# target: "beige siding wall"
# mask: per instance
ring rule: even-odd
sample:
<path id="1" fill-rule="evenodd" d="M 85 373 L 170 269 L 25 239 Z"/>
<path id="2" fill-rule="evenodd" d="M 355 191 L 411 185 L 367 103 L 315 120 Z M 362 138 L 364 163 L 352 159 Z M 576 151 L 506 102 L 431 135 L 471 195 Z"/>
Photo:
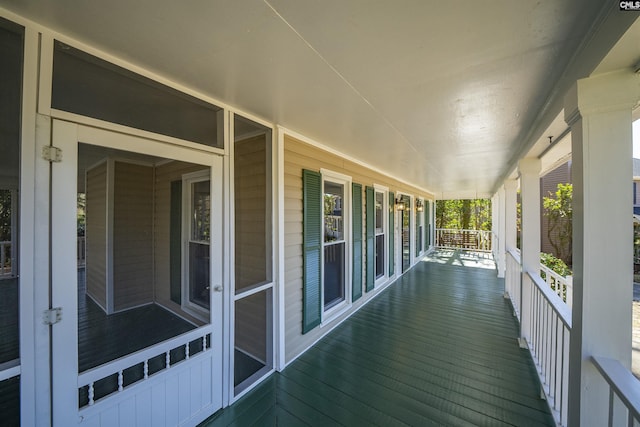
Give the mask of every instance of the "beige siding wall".
<path id="1" fill-rule="evenodd" d="M 179 306 L 170 301 L 170 222 L 171 187 L 171 181 L 181 180 L 183 174 L 195 172 L 203 169 L 203 166 L 183 162 L 173 161 L 156 167 L 155 180 L 155 203 L 154 220 L 155 224 L 154 231 L 154 246 L 155 260 L 154 271 L 156 300 L 164 305 L 169 307 L 175 310 L 179 310 Z"/>
<path id="2" fill-rule="evenodd" d="M 302 335 L 302 292 L 303 288 L 302 271 L 302 169 L 317 170 L 323 168 L 350 176 L 354 183 L 370 186 L 377 184 L 388 187 L 391 192 L 409 194 L 429 200 L 434 200 L 433 195 L 345 159 L 285 135 L 284 163 L 285 211 L 285 342 L 286 362 L 290 361 L 312 344 L 330 329 L 317 327 L 306 334 Z M 349 311 L 330 323 L 335 324 L 359 307 L 374 295 L 376 291 L 365 294 L 355 303 Z"/>
<path id="3" fill-rule="evenodd" d="M 152 244 L 153 210 L 153 167 L 116 161 L 114 167 L 113 254 L 113 260 L 114 312 L 153 302 L 153 276 L 152 272 L 153 260 Z"/>
<path id="4" fill-rule="evenodd" d="M 107 201 L 107 166 L 106 162 L 86 171 L 86 293 L 106 311 L 106 268 L 107 246 L 106 227 L 107 215 L 106 211 Z"/>

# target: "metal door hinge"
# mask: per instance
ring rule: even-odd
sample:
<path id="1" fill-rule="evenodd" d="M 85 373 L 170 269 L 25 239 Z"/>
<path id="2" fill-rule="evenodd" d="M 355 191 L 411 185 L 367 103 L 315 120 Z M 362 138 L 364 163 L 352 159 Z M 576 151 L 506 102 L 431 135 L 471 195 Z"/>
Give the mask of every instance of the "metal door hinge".
<path id="1" fill-rule="evenodd" d="M 52 162 L 61 162 L 62 160 L 62 150 L 59 148 L 52 146 L 44 146 L 42 149 L 42 158 L 47 161 Z"/>
<path id="2" fill-rule="evenodd" d="M 62 319 L 62 307 L 57 307 L 43 311 L 43 323 L 47 325 L 53 325 L 61 321 Z"/>

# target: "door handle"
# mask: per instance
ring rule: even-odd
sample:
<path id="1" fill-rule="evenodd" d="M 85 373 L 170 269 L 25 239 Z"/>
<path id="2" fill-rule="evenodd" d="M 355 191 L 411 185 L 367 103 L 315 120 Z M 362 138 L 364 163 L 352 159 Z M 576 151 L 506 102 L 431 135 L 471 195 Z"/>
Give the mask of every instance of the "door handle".
<path id="1" fill-rule="evenodd" d="M 213 287 L 213 290 L 216 292 L 221 292 L 223 291 L 223 287 L 221 285 L 217 285 Z"/>

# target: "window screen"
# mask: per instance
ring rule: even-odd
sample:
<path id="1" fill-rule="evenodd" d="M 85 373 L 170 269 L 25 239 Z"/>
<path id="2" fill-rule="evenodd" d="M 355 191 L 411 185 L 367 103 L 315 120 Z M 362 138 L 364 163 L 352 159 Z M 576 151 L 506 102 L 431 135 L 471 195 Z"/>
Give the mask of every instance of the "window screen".
<path id="1" fill-rule="evenodd" d="M 54 50 L 54 59 L 52 101 L 52 108 L 98 119 L 219 148 L 223 148 L 223 141 L 218 131 L 218 119 L 220 108 L 91 55 L 56 40 Z"/>

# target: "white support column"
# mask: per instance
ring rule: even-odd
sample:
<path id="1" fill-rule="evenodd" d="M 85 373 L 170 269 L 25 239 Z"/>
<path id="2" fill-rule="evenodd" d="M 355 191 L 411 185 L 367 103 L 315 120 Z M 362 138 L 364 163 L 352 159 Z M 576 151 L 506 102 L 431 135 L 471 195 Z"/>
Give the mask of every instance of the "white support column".
<path id="1" fill-rule="evenodd" d="M 592 355 L 616 359 L 628 369 L 631 363 L 632 293 L 632 157 L 632 109 L 640 97 L 640 76 L 625 70 L 579 80 L 565 98 L 565 119 L 571 127 L 572 136 L 573 224 L 573 299 L 569 373 L 569 425 L 606 425 L 608 410 L 608 388 L 590 361 Z"/>
<path id="2" fill-rule="evenodd" d="M 536 158 L 525 158 L 520 161 L 519 166 L 521 190 L 521 252 L 522 272 L 523 276 L 528 272 L 539 274 L 540 262 L 540 191 L 539 176 L 541 168 L 541 161 Z M 523 288 L 525 281 L 521 278 L 521 298 L 520 347 L 526 347 L 526 341 L 530 340 L 530 302 L 530 290 Z"/>
<path id="3" fill-rule="evenodd" d="M 505 210 L 505 190 L 502 186 L 496 194 L 497 205 L 494 208 L 497 212 L 496 218 L 497 222 L 498 247 L 496 252 L 497 254 L 498 278 L 505 278 L 506 264 L 506 232 L 505 227 L 506 223 L 505 218 L 506 213 Z"/>
<path id="4" fill-rule="evenodd" d="M 505 208 L 505 251 L 514 250 L 517 248 L 517 195 L 518 181 L 514 179 L 509 179 L 504 182 Z"/>

